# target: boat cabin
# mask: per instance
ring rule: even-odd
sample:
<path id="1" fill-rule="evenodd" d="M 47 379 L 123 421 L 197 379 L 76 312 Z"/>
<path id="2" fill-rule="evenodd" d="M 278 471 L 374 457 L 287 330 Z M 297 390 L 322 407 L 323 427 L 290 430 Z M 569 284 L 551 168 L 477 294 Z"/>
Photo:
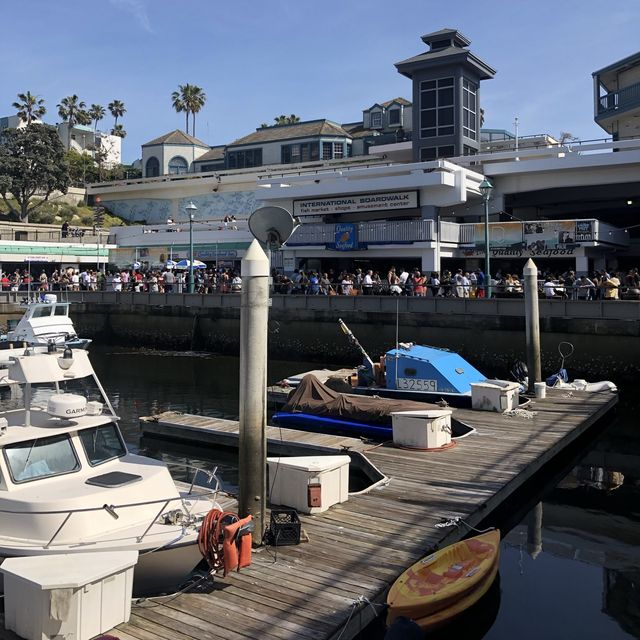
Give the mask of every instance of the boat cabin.
<path id="1" fill-rule="evenodd" d="M 408 343 L 400 343 L 397 348 L 389 350 L 381 360 L 381 368 L 382 386 L 394 390 L 456 394 L 471 394 L 471 384 L 486 380 L 486 376 L 482 374 L 457 353 L 442 349 Z"/>

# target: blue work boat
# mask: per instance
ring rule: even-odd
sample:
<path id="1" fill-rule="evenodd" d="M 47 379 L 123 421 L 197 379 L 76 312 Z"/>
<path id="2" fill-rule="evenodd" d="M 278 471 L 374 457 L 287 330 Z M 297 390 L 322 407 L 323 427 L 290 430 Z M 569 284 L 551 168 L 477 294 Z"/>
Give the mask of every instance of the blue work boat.
<path id="1" fill-rule="evenodd" d="M 390 349 L 381 357 L 379 362 L 374 363 L 345 323 L 340 318 L 339 325 L 352 344 L 360 350 L 363 356 L 363 361 L 350 381 L 353 393 L 391 398 L 402 398 L 431 403 L 444 401 L 447 405 L 458 407 L 471 407 L 471 384 L 485 381 L 488 378 L 457 353 L 445 349 L 408 343 L 399 343 L 396 348 Z"/>

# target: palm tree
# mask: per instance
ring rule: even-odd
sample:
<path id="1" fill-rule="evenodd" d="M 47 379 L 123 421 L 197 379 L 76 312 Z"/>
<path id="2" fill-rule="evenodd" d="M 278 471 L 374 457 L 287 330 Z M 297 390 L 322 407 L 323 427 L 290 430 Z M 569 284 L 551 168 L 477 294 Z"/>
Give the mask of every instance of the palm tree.
<path id="1" fill-rule="evenodd" d="M 71 129 L 77 124 L 87 124 L 88 116 L 85 110 L 86 106 L 84 102 L 79 100 L 78 95 L 74 94 L 62 99 L 60 104 L 57 105 L 58 110 L 58 114 L 68 126 L 68 132 L 67 149 L 70 149 Z"/>
<path id="2" fill-rule="evenodd" d="M 178 113 L 185 112 L 186 124 L 186 132 L 188 135 L 188 122 L 189 112 L 186 107 L 181 95 L 182 85 L 179 86 L 180 91 L 174 91 L 171 95 L 173 109 Z"/>
<path id="3" fill-rule="evenodd" d="M 19 102 L 15 102 L 11 105 L 17 110 L 17 114 L 21 121 L 24 122 L 29 126 L 33 120 L 41 118 L 46 112 L 46 108 L 44 106 L 44 99 L 36 97 L 28 91 L 25 93 L 21 93 L 17 94 Z"/>
<path id="4" fill-rule="evenodd" d="M 178 87 L 178 91 L 174 91 L 171 96 L 173 109 L 178 113 L 185 112 L 186 116 L 186 133 L 189 134 L 189 114 L 192 114 L 192 135 L 195 135 L 195 114 L 199 112 L 206 102 L 206 96 L 202 88 L 188 83 Z"/>
<path id="5" fill-rule="evenodd" d="M 206 102 L 206 95 L 203 90 L 203 89 L 195 85 L 191 85 L 190 90 L 185 99 L 185 105 L 192 115 L 192 134 L 195 138 L 195 121 L 196 113 L 199 113 Z"/>
<path id="6" fill-rule="evenodd" d="M 126 113 L 126 109 L 124 103 L 119 100 L 114 100 L 108 104 L 108 108 L 111 114 L 114 118 L 114 129 L 118 124 L 118 118 L 122 117 Z"/>
<path id="7" fill-rule="evenodd" d="M 106 111 L 104 107 L 98 104 L 92 104 L 90 108 L 87 112 L 92 122 L 94 122 L 94 135 L 97 130 L 97 126 L 99 121 L 105 117 Z"/>
<path id="8" fill-rule="evenodd" d="M 121 138 L 125 138 L 127 134 L 127 132 L 123 129 L 123 125 L 122 124 L 118 124 L 113 127 L 111 131 L 111 135 L 117 136 Z"/>
<path id="9" fill-rule="evenodd" d="M 274 123 L 275 121 L 276 126 L 284 125 L 293 124 L 300 122 L 300 117 L 294 114 L 288 115 L 290 116 L 282 115 L 278 116 L 274 118 Z"/>

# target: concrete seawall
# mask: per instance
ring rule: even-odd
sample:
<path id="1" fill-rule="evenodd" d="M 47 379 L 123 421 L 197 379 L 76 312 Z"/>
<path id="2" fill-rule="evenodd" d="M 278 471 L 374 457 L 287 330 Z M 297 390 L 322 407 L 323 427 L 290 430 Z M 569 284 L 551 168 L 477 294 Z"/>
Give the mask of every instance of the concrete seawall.
<path id="1" fill-rule="evenodd" d="M 344 319 L 374 360 L 396 343 L 396 331 L 398 339 L 448 348 L 458 351 L 489 374 L 504 372 L 517 359 L 525 360 L 524 305 L 520 299 L 471 300 L 365 296 L 347 297 L 299 296 L 275 295 L 272 300 L 269 324 L 269 352 L 273 358 L 343 364 L 360 362 L 360 357 L 337 326 L 338 317 Z M 68 297 L 73 300 L 72 315 L 79 334 L 107 344 L 140 346 L 157 348 L 202 350 L 235 355 L 239 353 L 240 295 L 222 295 L 79 292 Z M 540 300 L 543 360 L 543 372 L 547 375 L 559 367 L 558 343 L 566 340 L 574 345 L 575 353 L 566 364 L 573 376 L 582 375 L 591 379 L 631 379 L 640 374 L 640 303 L 634 301 L 596 302 Z"/>

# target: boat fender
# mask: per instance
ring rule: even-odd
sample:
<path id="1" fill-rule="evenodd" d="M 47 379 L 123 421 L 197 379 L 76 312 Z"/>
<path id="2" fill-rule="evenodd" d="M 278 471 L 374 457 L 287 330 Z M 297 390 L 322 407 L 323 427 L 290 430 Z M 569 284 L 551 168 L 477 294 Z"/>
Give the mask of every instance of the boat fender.
<path id="1" fill-rule="evenodd" d="M 252 531 L 252 515 L 246 517 L 226 526 L 224 530 L 223 555 L 223 575 L 225 576 L 231 571 L 235 569 L 239 569 L 251 565 Z"/>

